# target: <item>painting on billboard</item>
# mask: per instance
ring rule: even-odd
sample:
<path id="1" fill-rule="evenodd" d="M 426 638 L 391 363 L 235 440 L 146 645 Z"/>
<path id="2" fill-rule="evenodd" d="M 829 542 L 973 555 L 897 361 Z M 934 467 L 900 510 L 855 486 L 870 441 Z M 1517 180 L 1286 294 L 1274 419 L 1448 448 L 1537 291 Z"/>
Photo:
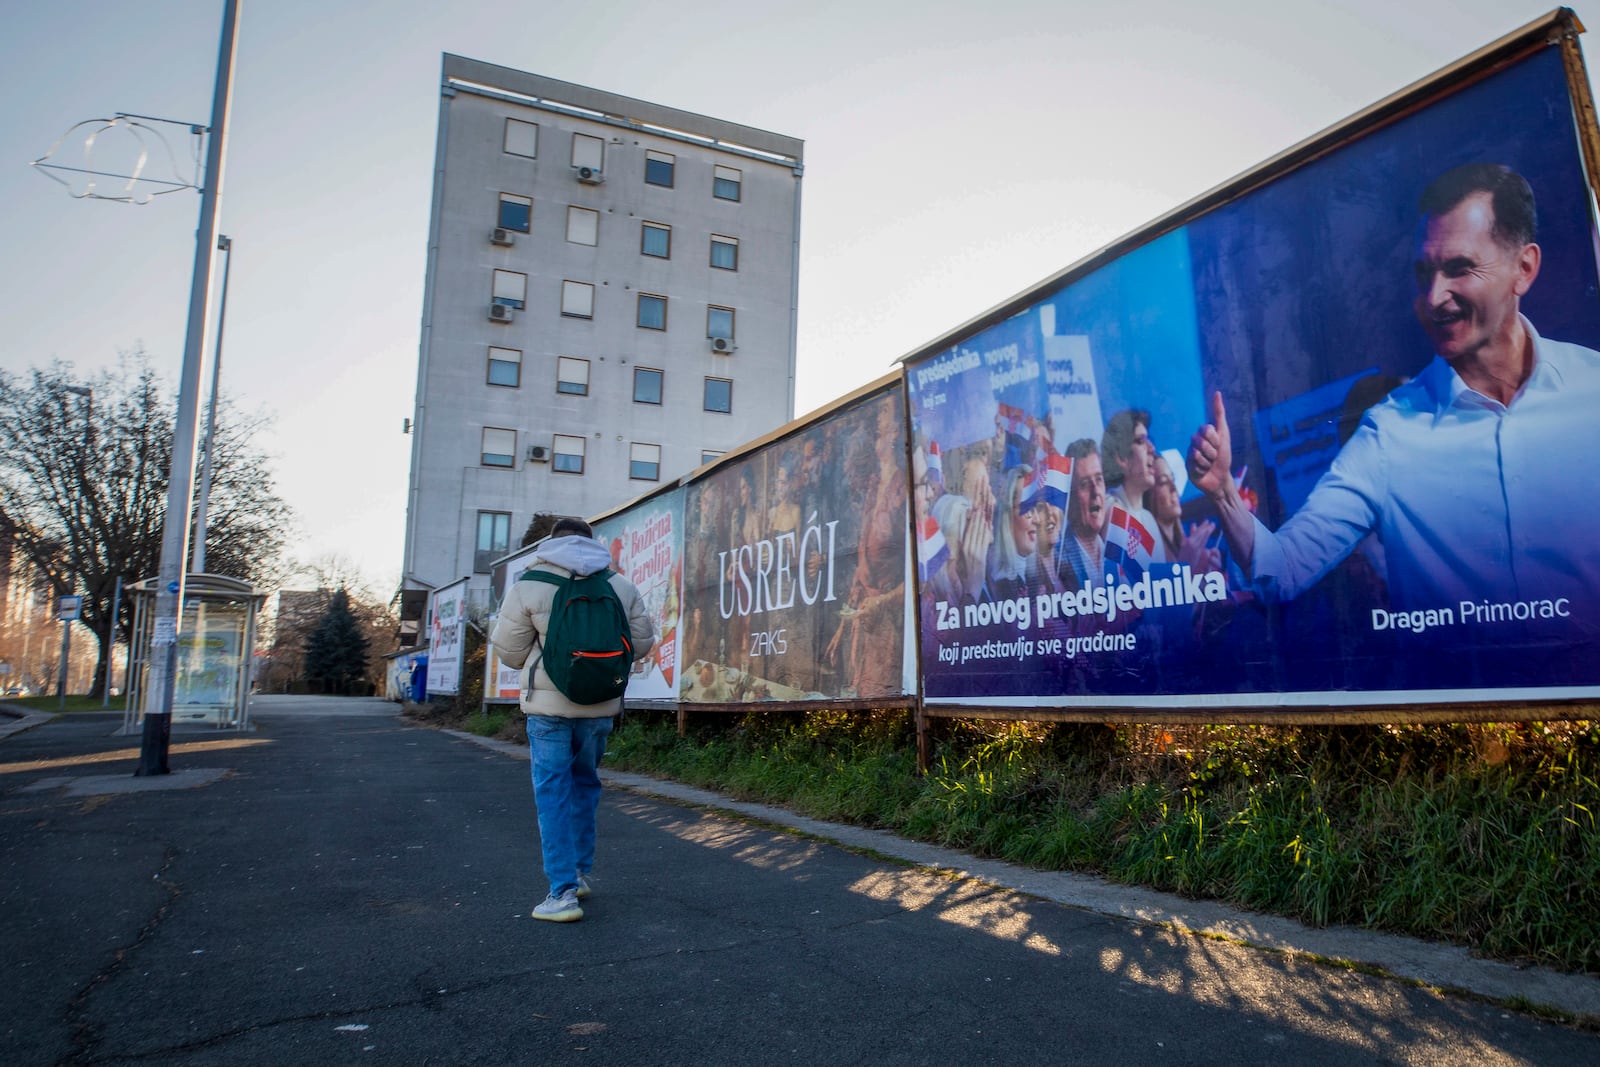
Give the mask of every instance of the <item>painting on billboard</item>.
<path id="1" fill-rule="evenodd" d="M 680 700 L 707 703 L 835 699 L 864 700 L 903 696 L 911 669 L 905 645 L 909 604 L 903 391 L 896 386 L 849 405 L 737 461 L 727 463 L 684 489 L 685 536 Z"/>
<path id="2" fill-rule="evenodd" d="M 1590 457 L 1600 453 L 1600 295 L 1591 204 L 1561 52 L 1551 46 L 1446 94 L 1060 285 L 1008 319 L 908 366 L 926 696 L 954 703 L 1120 702 L 1138 704 L 1431 702 L 1600 693 L 1600 506 Z"/>
<path id="3" fill-rule="evenodd" d="M 656 646 L 646 658 L 637 662 L 625 695 L 632 699 L 676 700 L 678 691 L 679 584 L 683 551 L 683 490 L 673 490 L 630 507 L 627 511 L 594 523 L 595 537 L 611 551 L 612 568 L 630 580 L 638 588 L 659 635 Z"/>

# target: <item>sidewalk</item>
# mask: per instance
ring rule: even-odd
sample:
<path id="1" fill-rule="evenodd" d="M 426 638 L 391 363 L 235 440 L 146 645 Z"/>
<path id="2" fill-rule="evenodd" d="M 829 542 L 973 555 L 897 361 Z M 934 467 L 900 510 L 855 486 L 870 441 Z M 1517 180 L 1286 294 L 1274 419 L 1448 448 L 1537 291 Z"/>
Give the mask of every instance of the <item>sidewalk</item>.
<path id="1" fill-rule="evenodd" d="M 1027 871 L 635 776 L 609 775 L 595 884 L 583 922 L 560 927 L 527 918 L 543 891 L 525 749 L 406 725 L 381 700 L 256 701 L 252 735 L 188 729 L 173 735 L 171 777 L 134 780 L 138 740 L 108 736 L 121 717 L 77 713 L 0 741 L 0 982 L 6 993 L 0 1062 L 9 1063 L 493 1063 L 1106 1063 L 1554 1063 L 1600 1062 L 1600 1037 L 1480 999 L 1439 994 L 1440 986 L 1594 1015 L 1596 981 L 1475 961 L 1456 951 L 1353 931 L 1321 930 L 1069 876 Z M 1427 985 L 1311 962 L 1304 952 L 1371 962 Z"/>
<path id="2" fill-rule="evenodd" d="M 22 706 L 0 703 L 0 741 L 11 735 L 24 731 L 51 721 L 55 716 L 51 714 L 33 710 Z"/>
<path id="3" fill-rule="evenodd" d="M 1462 947 L 1348 927 L 1312 928 L 1288 918 L 1246 911 L 1216 902 L 1194 900 L 1075 873 L 1041 871 L 904 839 L 886 832 L 810 819 L 778 807 L 737 801 L 712 792 L 636 774 L 603 771 L 605 785 L 778 826 L 839 845 L 1092 912 L 1288 954 L 1360 966 L 1431 987 L 1568 1013 L 1600 1027 L 1600 979 L 1479 958 Z M 454 735 L 526 762 L 527 747 L 449 730 Z"/>

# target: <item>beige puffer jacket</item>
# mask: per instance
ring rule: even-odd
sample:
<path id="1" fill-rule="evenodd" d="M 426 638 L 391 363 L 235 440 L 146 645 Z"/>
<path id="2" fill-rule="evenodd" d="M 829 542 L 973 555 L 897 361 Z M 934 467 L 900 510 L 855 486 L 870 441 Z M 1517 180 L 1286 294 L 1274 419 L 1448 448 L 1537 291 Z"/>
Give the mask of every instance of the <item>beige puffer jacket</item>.
<path id="1" fill-rule="evenodd" d="M 544 582 L 514 580 L 507 592 L 489 638 L 504 664 L 522 670 L 522 706 L 523 714 L 578 718 L 598 718 L 616 715 L 621 709 L 621 697 L 590 706 L 573 703 L 557 690 L 542 665 L 539 637 L 547 628 L 557 587 Z M 595 574 L 612 563 L 606 549 L 593 539 L 574 535 L 548 540 L 532 561 L 532 567 L 561 576 Z M 654 624 L 636 587 L 624 577 L 615 574 L 609 579 L 627 614 L 635 662 L 645 658 L 658 640 Z"/>

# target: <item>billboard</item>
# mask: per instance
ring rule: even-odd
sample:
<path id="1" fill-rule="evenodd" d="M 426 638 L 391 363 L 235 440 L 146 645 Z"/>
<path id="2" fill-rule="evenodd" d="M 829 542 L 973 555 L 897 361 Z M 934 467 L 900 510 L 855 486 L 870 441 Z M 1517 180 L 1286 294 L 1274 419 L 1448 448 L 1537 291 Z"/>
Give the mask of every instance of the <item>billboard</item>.
<path id="1" fill-rule="evenodd" d="M 907 362 L 906 387 L 913 437 L 924 695 L 931 705 L 1167 707 L 1419 703 L 1584 697 L 1600 694 L 1600 509 L 1588 458 L 1600 453 L 1600 284 L 1590 194 L 1561 47 L 1551 44 L 1441 89 L 1349 138 L 1302 153 L 1299 164 L 1028 297 L 1005 318 Z"/>
<path id="2" fill-rule="evenodd" d="M 613 569 L 633 582 L 638 589 L 655 625 L 658 641 L 651 653 L 636 665 L 625 694 L 628 699 L 676 700 L 678 691 L 679 582 L 683 555 L 683 490 L 675 489 L 652 497 L 593 524 L 596 538 L 610 549 Z"/>
<path id="3" fill-rule="evenodd" d="M 684 702 L 721 704 L 772 701 L 867 700 L 902 697 L 910 690 L 913 665 L 907 651 L 909 599 L 903 390 L 897 383 L 852 402 L 744 456 L 723 463 L 685 487 L 683 497 L 684 557 L 678 698 Z"/>
<path id="4" fill-rule="evenodd" d="M 486 703 L 519 703 L 521 694 L 521 669 L 508 667 L 502 663 L 494 646 L 486 643 L 484 699 Z M 490 576 L 490 601 L 488 607 L 488 631 L 491 632 L 501 604 L 511 584 L 530 566 L 537 551 L 535 547 L 528 547 L 493 563 Z"/>
<path id="5" fill-rule="evenodd" d="M 436 590 L 432 594 L 429 617 L 429 664 L 426 684 L 428 695 L 454 695 L 458 692 L 465 650 L 466 605 L 469 579 L 465 578 Z"/>

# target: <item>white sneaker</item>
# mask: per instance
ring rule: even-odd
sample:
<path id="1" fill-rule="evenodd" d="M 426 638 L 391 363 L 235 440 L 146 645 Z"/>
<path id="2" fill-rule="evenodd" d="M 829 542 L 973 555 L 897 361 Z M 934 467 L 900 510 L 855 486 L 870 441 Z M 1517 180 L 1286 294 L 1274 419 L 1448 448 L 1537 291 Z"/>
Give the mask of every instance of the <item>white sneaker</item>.
<path id="1" fill-rule="evenodd" d="M 584 874 L 578 874 L 578 883 L 575 893 L 576 898 L 580 900 L 588 898 L 593 892 L 593 887 Z"/>
<path id="2" fill-rule="evenodd" d="M 571 889 L 558 897 L 552 894 L 532 909 L 531 916 L 536 919 L 555 922 L 574 922 L 583 918 L 584 913 L 578 902 L 577 893 Z"/>

